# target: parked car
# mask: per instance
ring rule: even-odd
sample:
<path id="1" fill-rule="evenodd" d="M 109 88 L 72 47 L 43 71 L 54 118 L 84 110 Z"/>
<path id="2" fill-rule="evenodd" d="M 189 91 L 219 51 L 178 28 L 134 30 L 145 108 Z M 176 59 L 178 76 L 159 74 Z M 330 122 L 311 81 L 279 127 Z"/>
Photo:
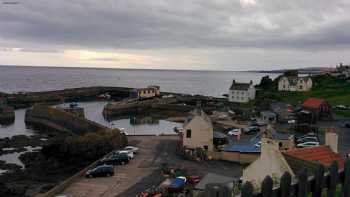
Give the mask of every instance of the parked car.
<path id="1" fill-rule="evenodd" d="M 350 128 L 350 122 L 347 122 L 342 125 L 346 128 Z"/>
<path id="2" fill-rule="evenodd" d="M 114 154 L 125 154 L 129 157 L 129 161 L 130 160 L 134 159 L 134 155 L 133 151 L 125 150 L 117 150 L 119 151 L 115 151 Z"/>
<path id="3" fill-rule="evenodd" d="M 114 174 L 114 167 L 111 165 L 102 165 L 98 166 L 92 169 L 87 171 L 85 175 L 85 176 L 89 178 L 96 177 L 113 176 Z"/>
<path id="4" fill-rule="evenodd" d="M 201 177 L 199 176 L 189 176 L 188 179 L 188 183 L 193 184 L 191 185 L 195 185 L 199 183 L 201 179 Z"/>
<path id="5" fill-rule="evenodd" d="M 241 129 L 237 128 L 238 129 L 233 129 L 228 132 L 228 135 L 235 136 L 241 135 L 242 132 Z"/>
<path id="6" fill-rule="evenodd" d="M 261 141 L 257 142 L 254 146 L 258 148 L 261 147 Z"/>
<path id="7" fill-rule="evenodd" d="M 314 141 L 318 142 L 319 141 L 317 137 L 313 136 L 308 136 L 306 137 L 298 138 L 297 141 L 299 144 L 301 142 Z"/>
<path id="8" fill-rule="evenodd" d="M 243 131 L 245 134 L 252 134 L 256 133 L 260 131 L 260 128 L 256 126 L 249 126 L 251 127 L 244 128 Z"/>
<path id="9" fill-rule="evenodd" d="M 123 164 L 121 165 L 129 163 L 130 159 L 128 155 L 126 154 L 114 154 L 109 157 L 103 159 L 98 163 L 103 164 L 118 165 Z"/>
<path id="10" fill-rule="evenodd" d="M 251 121 L 250 126 L 262 127 L 267 125 L 267 123 L 263 122 L 252 122 Z"/>
<path id="11" fill-rule="evenodd" d="M 308 142 L 301 143 L 297 144 L 297 147 L 300 148 L 310 147 L 319 146 L 319 142 L 308 141 Z"/>
<path id="12" fill-rule="evenodd" d="M 134 146 L 126 146 L 124 149 L 124 150 L 131 151 L 135 154 L 137 154 L 139 149 L 140 148 L 138 148 Z"/>
<path id="13" fill-rule="evenodd" d="M 294 120 L 288 120 L 287 123 L 290 124 L 295 124 L 296 122 L 296 120 L 292 119 Z"/>

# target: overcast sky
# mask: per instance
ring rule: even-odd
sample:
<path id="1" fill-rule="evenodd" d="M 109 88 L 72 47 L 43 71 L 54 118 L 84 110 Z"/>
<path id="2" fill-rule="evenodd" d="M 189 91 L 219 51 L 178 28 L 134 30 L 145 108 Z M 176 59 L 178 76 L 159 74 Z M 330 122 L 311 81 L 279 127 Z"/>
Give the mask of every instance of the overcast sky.
<path id="1" fill-rule="evenodd" d="M 10 65 L 103 67 L 128 68 L 140 68 L 224 70 L 239 70 L 293 68 L 315 66 L 334 66 L 340 62 L 349 63 L 350 51 L 350 0 L 344 0 L 48 0 L 0 0 L 0 64 Z"/>

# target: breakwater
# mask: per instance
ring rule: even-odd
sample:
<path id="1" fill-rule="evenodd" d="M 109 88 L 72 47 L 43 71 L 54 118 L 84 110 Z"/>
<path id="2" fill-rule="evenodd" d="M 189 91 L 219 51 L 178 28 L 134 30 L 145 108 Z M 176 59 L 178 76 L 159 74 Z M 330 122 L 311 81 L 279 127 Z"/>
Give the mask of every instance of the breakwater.
<path id="1" fill-rule="evenodd" d="M 2 95 L 6 97 L 9 105 L 16 108 L 20 108 L 29 107 L 36 103 L 55 103 L 75 101 L 85 101 L 96 100 L 96 96 L 107 93 L 113 97 L 111 98 L 117 99 L 121 99 L 129 97 L 129 93 L 132 88 L 122 87 L 83 87 L 81 88 L 75 88 L 59 90 L 52 91 L 34 92 L 22 92 L 10 94 L 4 93 L 0 93 Z"/>
<path id="2" fill-rule="evenodd" d="M 44 128 L 60 132 L 63 132 L 70 135 L 81 135 L 90 132 L 95 132 L 102 131 L 110 129 L 109 128 L 84 118 L 79 117 L 73 114 L 67 112 L 61 109 L 56 108 L 45 105 L 38 104 L 33 106 L 33 108 L 26 111 L 25 120 L 26 124 L 32 125 L 38 127 Z"/>
<path id="3" fill-rule="evenodd" d="M 109 103 L 105 106 L 103 110 L 103 114 L 105 117 L 118 116 L 127 114 L 132 113 L 138 113 L 148 111 L 159 111 L 157 112 L 166 111 L 171 111 L 188 112 L 192 110 L 193 110 L 193 106 L 189 106 L 182 104 L 177 103 L 179 102 L 178 98 L 172 97 L 174 98 L 156 98 L 145 100 L 139 101 L 141 100 L 129 100 L 117 102 Z"/>

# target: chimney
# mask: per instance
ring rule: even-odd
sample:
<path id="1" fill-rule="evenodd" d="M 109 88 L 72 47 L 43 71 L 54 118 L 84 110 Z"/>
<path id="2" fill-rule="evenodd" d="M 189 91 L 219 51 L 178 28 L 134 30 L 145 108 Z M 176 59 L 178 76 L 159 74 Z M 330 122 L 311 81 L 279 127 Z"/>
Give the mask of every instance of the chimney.
<path id="1" fill-rule="evenodd" d="M 333 152 L 338 153 L 338 135 L 339 134 L 335 133 L 334 128 L 328 128 L 327 130 L 326 128 L 325 139 L 325 144 L 331 148 Z"/>
<path id="2" fill-rule="evenodd" d="M 253 84 L 253 82 L 254 81 L 250 80 L 250 84 Z"/>

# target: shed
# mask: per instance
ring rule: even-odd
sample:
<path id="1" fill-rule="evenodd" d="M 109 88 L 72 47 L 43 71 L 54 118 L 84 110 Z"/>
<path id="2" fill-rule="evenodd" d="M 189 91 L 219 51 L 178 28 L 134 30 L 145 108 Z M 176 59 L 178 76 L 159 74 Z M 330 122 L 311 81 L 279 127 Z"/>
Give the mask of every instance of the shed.
<path id="1" fill-rule="evenodd" d="M 331 107 L 329 103 L 325 100 L 323 99 L 313 98 L 309 98 L 303 102 L 302 107 L 305 110 L 311 111 L 313 115 L 312 120 L 313 124 L 314 123 L 319 120 L 328 120 L 332 119 Z"/>

